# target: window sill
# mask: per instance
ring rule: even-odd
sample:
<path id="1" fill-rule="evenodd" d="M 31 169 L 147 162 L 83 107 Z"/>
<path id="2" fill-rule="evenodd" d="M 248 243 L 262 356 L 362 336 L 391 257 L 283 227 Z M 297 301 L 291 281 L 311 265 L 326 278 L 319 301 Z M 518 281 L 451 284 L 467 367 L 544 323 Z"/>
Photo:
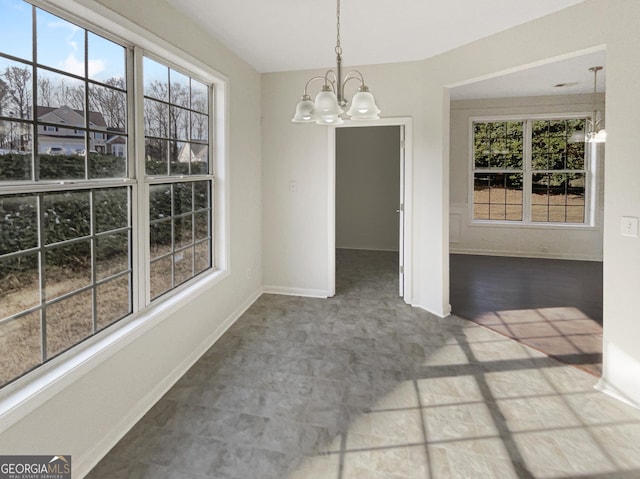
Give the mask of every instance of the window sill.
<path id="1" fill-rule="evenodd" d="M 1 389 L 0 394 L 0 433 L 6 430 L 108 359 L 169 317 L 177 310 L 192 301 L 194 297 L 205 293 L 230 275 L 229 270 L 217 270 L 201 278 L 195 279 L 176 289 L 143 310 L 124 319 L 100 332 Z"/>
<path id="2" fill-rule="evenodd" d="M 588 224 L 551 223 L 529 223 L 510 221 L 493 221 L 491 220 L 481 221 L 476 220 L 468 223 L 468 227 L 488 227 L 509 228 L 530 229 L 551 230 L 549 229 L 562 230 L 595 230 L 599 229 L 597 226 Z"/>

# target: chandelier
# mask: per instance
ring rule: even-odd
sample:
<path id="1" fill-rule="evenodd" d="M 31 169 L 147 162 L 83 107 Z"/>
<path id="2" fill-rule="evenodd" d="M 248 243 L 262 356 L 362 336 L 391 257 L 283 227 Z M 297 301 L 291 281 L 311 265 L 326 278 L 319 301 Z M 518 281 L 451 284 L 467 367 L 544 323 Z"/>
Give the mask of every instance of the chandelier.
<path id="1" fill-rule="evenodd" d="M 337 125 L 343 123 L 344 108 L 348 105 L 348 101 L 345 97 L 345 85 L 351 80 L 357 80 L 361 83 L 352 99 L 350 107 L 346 114 L 353 120 L 378 120 L 380 111 L 376 106 L 374 97 L 365 83 L 363 75 L 357 70 L 351 71 L 342 79 L 342 50 L 340 40 L 340 0 L 337 0 L 336 16 L 337 20 L 337 33 L 335 50 L 337 63 L 336 70 L 329 70 L 322 76 L 317 76 L 309 79 L 305 85 L 303 94 L 298 104 L 292 121 L 297 123 L 312 122 L 321 125 Z M 322 88 L 313 101 L 308 93 L 309 85 L 316 80 L 323 80 Z"/>
<path id="2" fill-rule="evenodd" d="M 585 135 L 585 141 L 591 143 L 604 143 L 606 140 L 607 134 L 601 118 L 601 113 L 597 108 L 596 102 L 597 100 L 596 87 L 597 75 L 598 71 L 602 70 L 603 66 L 595 66 L 588 69 L 594 73 L 593 93 L 593 114 L 592 119 L 587 121 Z"/>

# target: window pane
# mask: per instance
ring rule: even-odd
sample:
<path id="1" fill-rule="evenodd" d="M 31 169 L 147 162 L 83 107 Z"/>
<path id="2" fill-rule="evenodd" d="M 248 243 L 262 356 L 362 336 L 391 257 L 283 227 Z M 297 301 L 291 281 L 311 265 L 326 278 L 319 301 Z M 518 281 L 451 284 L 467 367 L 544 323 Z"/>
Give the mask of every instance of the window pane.
<path id="1" fill-rule="evenodd" d="M 0 45 L 2 45 L 2 51 L 10 55 L 28 60 L 32 60 L 32 9 L 31 5 L 21 0 L 4 0 L 2 5 L 3 11 L 0 17 Z"/>
<path id="2" fill-rule="evenodd" d="M 3 108 L 4 114 L 10 117 L 22 119 L 32 119 L 32 105 L 33 98 L 32 79 L 33 71 L 31 67 L 25 64 L 13 61 L 0 57 L 0 72 L 2 81 L 6 84 L 7 94 L 5 100 L 6 104 Z"/>
<path id="3" fill-rule="evenodd" d="M 207 241 L 196 244 L 195 249 L 195 273 L 197 274 L 211 267 L 212 266 L 211 262 L 210 241 Z"/>
<path id="4" fill-rule="evenodd" d="M 195 219 L 194 232 L 195 230 L 195 241 L 200 240 L 208 238 L 210 236 L 209 223 L 209 215 L 210 217 L 208 210 L 203 212 L 199 212 L 194 215 Z"/>
<path id="5" fill-rule="evenodd" d="M 91 249 L 89 241 L 82 241 L 61 246 L 50 248 L 45 251 L 45 261 L 46 267 L 44 275 L 45 279 L 45 291 L 47 300 L 53 299 L 90 285 L 92 280 L 91 277 Z"/>
<path id="6" fill-rule="evenodd" d="M 172 255 L 152 262 L 150 267 L 151 299 L 154 299 L 166 292 L 170 290 L 173 286 L 172 282 L 173 274 L 172 266 L 173 262 Z"/>
<path id="7" fill-rule="evenodd" d="M 160 100 L 165 101 L 169 101 L 168 88 L 168 76 L 169 72 L 167 67 L 144 56 L 143 61 L 144 89 L 144 95 Z"/>
<path id="8" fill-rule="evenodd" d="M 37 8 L 37 63 L 80 76 L 85 76 L 84 53 L 85 49 L 85 30 L 70 22 Z"/>
<path id="9" fill-rule="evenodd" d="M 183 140 L 188 140 L 190 135 L 190 128 L 189 123 L 190 115 L 188 110 L 172 106 L 170 108 L 170 131 L 169 135 L 172 139 Z"/>
<path id="10" fill-rule="evenodd" d="M 193 183 L 176 183 L 173 185 L 174 191 L 174 214 L 177 215 L 184 213 L 192 212 L 193 207 Z"/>
<path id="11" fill-rule="evenodd" d="M 150 185 L 150 219 L 152 220 L 171 217 L 172 213 L 172 201 L 171 197 L 172 191 L 171 185 Z"/>
<path id="12" fill-rule="evenodd" d="M 184 142 L 170 141 L 170 175 L 189 175 L 190 155 L 189 144 Z"/>
<path id="13" fill-rule="evenodd" d="M 194 182 L 194 200 L 195 198 L 194 210 L 204 209 L 210 207 L 210 197 L 211 182 L 209 181 Z"/>
<path id="14" fill-rule="evenodd" d="M 190 95 L 189 77 L 172 69 L 170 71 L 170 101 L 172 104 L 181 106 L 189 109 Z"/>
<path id="15" fill-rule="evenodd" d="M 532 206 L 532 221 L 541 222 L 584 223 L 585 205 L 584 174 L 553 173 L 551 174 L 533 174 L 533 179 L 531 200 Z"/>
<path id="16" fill-rule="evenodd" d="M 49 244 L 71 239 L 87 236 L 90 232 L 90 211 L 89 192 L 83 191 L 73 191 L 75 192 L 56 193 L 43 195 L 44 224 L 43 224 L 45 244 Z"/>
<path id="17" fill-rule="evenodd" d="M 96 313 L 97 319 L 97 328 L 101 329 L 126 316 L 131 313 L 130 284 L 130 275 L 125 275 L 99 285 L 96 290 L 96 299 L 97 309 Z"/>
<path id="18" fill-rule="evenodd" d="M 191 215 L 188 215 L 175 218 L 174 225 L 174 237 L 175 247 L 179 248 L 193 243 L 193 219 Z"/>
<path id="19" fill-rule="evenodd" d="M 38 246 L 38 228 L 37 197 L 34 195 L 20 195 L 0 196 L 0 255 L 24 250 Z"/>
<path id="20" fill-rule="evenodd" d="M 207 86 L 191 78 L 191 108 L 202 113 L 208 113 L 208 90 Z"/>
<path id="21" fill-rule="evenodd" d="M 522 174 L 500 174 L 476 173 L 474 177 L 474 219 L 482 220 L 522 221 L 522 206 L 523 202 L 522 185 Z"/>
<path id="22" fill-rule="evenodd" d="M 66 147 L 70 145 L 55 139 L 53 143 L 45 141 L 48 141 L 46 137 L 39 137 L 38 173 L 41 180 L 57 180 L 84 179 L 86 168 L 84 156 L 79 155 L 76 151 L 69 151 Z M 84 132 L 76 139 L 83 142 Z"/>
<path id="23" fill-rule="evenodd" d="M 0 181 L 11 181 L 30 180 L 32 177 L 32 128 L 30 124 L 21 122 L 0 120 Z"/>
<path id="24" fill-rule="evenodd" d="M 173 249 L 172 234 L 172 222 L 170 218 L 162 221 L 152 223 L 150 226 L 150 247 L 151 257 L 156 258 L 171 253 Z"/>
<path id="25" fill-rule="evenodd" d="M 188 280 L 193 277 L 193 250 L 191 247 L 186 249 L 176 252 L 175 257 L 175 264 L 174 268 L 175 274 L 175 284 L 178 285 Z"/>
<path id="26" fill-rule="evenodd" d="M 129 226 L 129 197 L 127 188 L 111 188 L 107 189 L 95 190 L 94 195 L 95 223 L 96 233 L 104 232 Z"/>
<path id="27" fill-rule="evenodd" d="M 498 122 L 474 123 L 474 162 L 476 168 L 522 169 L 523 159 L 523 122 L 515 121 L 509 121 L 507 122 Z"/>
<path id="28" fill-rule="evenodd" d="M 125 132 L 127 124 L 127 98 L 126 93 L 117 89 L 104 86 L 90 84 L 89 87 L 89 103 L 92 114 L 92 122 L 93 126 L 100 126 L 105 128 L 114 134 Z M 125 86 L 123 80 L 119 85 L 117 81 L 111 82 L 122 88 Z"/>
<path id="29" fill-rule="evenodd" d="M 156 175 L 168 175 L 168 160 L 169 142 L 166 140 L 147 138 L 145 141 L 145 168 L 146 174 L 151 176 Z"/>
<path id="30" fill-rule="evenodd" d="M 0 387 L 40 364 L 42 356 L 41 347 L 41 325 L 39 312 L 35 312 L 11 321 L 0 323 L 0 359 Z"/>
<path id="31" fill-rule="evenodd" d="M 129 232 L 122 232 L 122 233 L 106 235 L 96 238 L 95 248 L 96 264 L 96 275 L 98 280 L 104 279 L 114 275 L 129 270 Z"/>
<path id="32" fill-rule="evenodd" d="M 126 158 L 113 155 L 98 151 L 90 151 L 86 153 L 89 166 L 89 178 L 122 178 L 126 177 L 127 167 Z M 85 151 L 81 152 L 81 156 Z"/>
<path id="33" fill-rule="evenodd" d="M 124 47 L 91 32 L 88 32 L 89 78 L 107 84 L 113 85 L 125 89 L 125 58 L 126 51 Z"/>
<path id="34" fill-rule="evenodd" d="M 37 117 L 38 121 L 81 128 L 85 128 L 85 83 L 75 78 L 40 68 L 37 71 L 38 102 Z"/>
<path id="35" fill-rule="evenodd" d="M 0 320 L 14 315 L 31 308 L 40 304 L 39 272 L 38 259 L 38 253 L 32 253 L 15 257 L 0 259 Z"/>
<path id="36" fill-rule="evenodd" d="M 577 128 L 584 128 L 584 120 L 562 120 L 537 120 L 532 122 L 532 169 L 541 170 L 584 169 L 584 142 L 573 142 L 571 138 Z"/>
<path id="37" fill-rule="evenodd" d="M 92 306 L 92 291 L 88 290 L 74 295 L 68 298 L 48 306 L 46 312 L 47 354 L 47 358 L 50 358 L 77 344 L 91 335 L 93 331 Z"/>
<path id="38" fill-rule="evenodd" d="M 208 141 L 208 133 L 209 129 L 208 120 L 208 116 L 192 112 L 191 115 L 191 132 L 190 139 L 192 140 L 204 142 Z"/>
<path id="39" fill-rule="evenodd" d="M 147 136 L 166 138 L 170 138 L 169 121 L 169 107 L 167 104 L 145 98 L 144 102 L 145 134 Z"/>
<path id="40" fill-rule="evenodd" d="M 208 172 L 209 161 L 208 154 L 208 146 L 206 145 L 195 143 L 190 144 L 191 152 L 191 174 L 207 174 Z"/>

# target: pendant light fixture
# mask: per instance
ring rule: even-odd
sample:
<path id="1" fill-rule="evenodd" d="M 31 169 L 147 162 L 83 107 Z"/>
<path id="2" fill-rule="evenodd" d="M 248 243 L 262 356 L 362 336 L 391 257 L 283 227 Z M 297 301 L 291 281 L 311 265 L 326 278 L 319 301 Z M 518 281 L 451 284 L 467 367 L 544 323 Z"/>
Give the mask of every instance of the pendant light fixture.
<path id="1" fill-rule="evenodd" d="M 606 140 L 607 134 L 602 121 L 600 112 L 597 107 L 597 95 L 596 91 L 597 79 L 597 75 L 598 71 L 603 70 L 602 66 L 589 67 L 589 71 L 592 71 L 594 75 L 593 92 L 593 115 L 591 120 L 587 120 L 585 136 L 585 141 L 589 143 L 604 143 Z"/>
<path id="2" fill-rule="evenodd" d="M 352 99 L 350 107 L 346 114 L 353 120 L 378 120 L 380 111 L 376 105 L 374 96 L 370 92 L 364 81 L 363 75 L 357 70 L 351 71 L 342 79 L 342 50 L 340 40 L 340 0 L 337 0 L 336 16 L 337 20 L 337 36 L 335 49 L 337 65 L 336 70 L 328 70 L 324 76 L 319 76 L 309 79 L 305 85 L 303 95 L 298 104 L 292 121 L 297 123 L 312 122 L 322 125 L 335 125 L 343 123 L 344 108 L 349 104 L 344 95 L 347 82 L 354 79 L 360 82 L 358 89 Z M 308 92 L 309 85 L 317 80 L 323 80 L 323 86 L 313 102 Z"/>

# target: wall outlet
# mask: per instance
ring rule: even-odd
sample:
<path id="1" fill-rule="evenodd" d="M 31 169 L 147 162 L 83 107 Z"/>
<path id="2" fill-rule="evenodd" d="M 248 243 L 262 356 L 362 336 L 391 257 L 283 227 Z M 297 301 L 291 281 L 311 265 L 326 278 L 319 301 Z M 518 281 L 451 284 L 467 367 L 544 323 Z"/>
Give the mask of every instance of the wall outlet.
<path id="1" fill-rule="evenodd" d="M 289 182 L 289 192 L 295 193 L 296 191 L 297 193 L 297 185 L 296 181 L 292 181 L 294 180 L 290 181 Z"/>
<path id="2" fill-rule="evenodd" d="M 639 219 L 636 217 L 627 217 L 623 216 L 621 219 L 621 234 L 624 236 L 637 237 L 639 233 Z"/>

